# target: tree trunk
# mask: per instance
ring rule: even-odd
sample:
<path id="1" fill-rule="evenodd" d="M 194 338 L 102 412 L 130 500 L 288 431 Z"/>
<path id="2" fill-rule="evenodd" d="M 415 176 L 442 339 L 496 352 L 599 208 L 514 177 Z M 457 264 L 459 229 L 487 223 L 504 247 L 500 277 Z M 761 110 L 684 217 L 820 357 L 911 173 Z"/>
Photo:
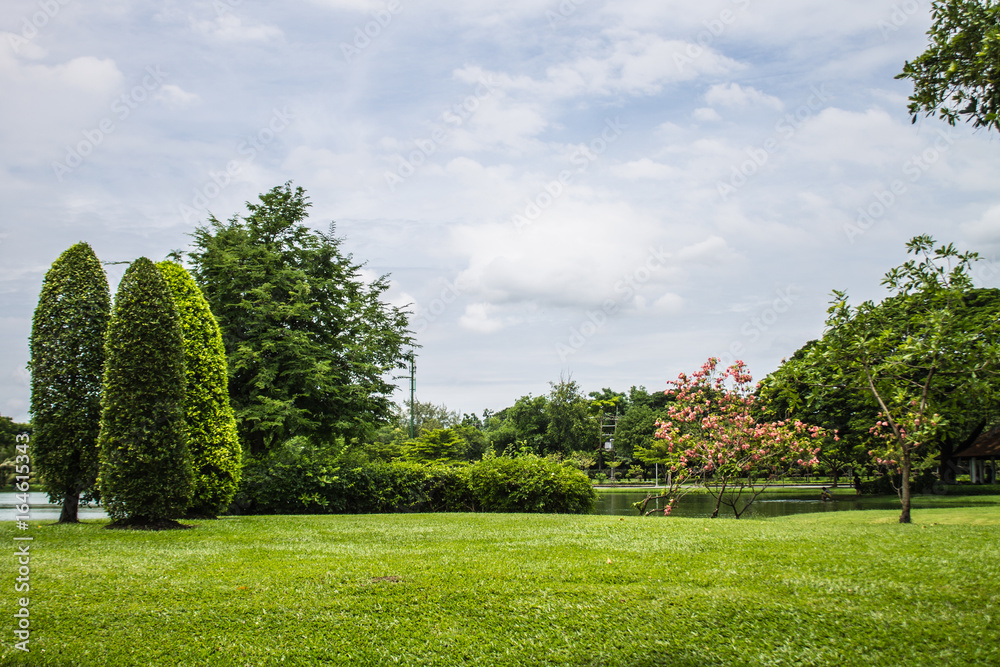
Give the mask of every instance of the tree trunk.
<path id="1" fill-rule="evenodd" d="M 902 510 L 899 519 L 899 523 L 911 523 L 911 499 L 910 476 L 910 468 L 911 464 L 910 457 L 910 448 L 904 444 L 903 449 L 903 457 L 901 475 L 901 498 Z"/>
<path id="2" fill-rule="evenodd" d="M 721 489 L 716 497 L 717 501 L 713 512 L 710 517 L 711 519 L 717 518 L 720 508 L 722 501 L 722 497 L 725 491 L 726 486 L 727 485 L 723 484 Z"/>
<path id="3" fill-rule="evenodd" d="M 59 523 L 78 523 L 79 492 L 72 491 L 67 493 L 62 506 Z"/>

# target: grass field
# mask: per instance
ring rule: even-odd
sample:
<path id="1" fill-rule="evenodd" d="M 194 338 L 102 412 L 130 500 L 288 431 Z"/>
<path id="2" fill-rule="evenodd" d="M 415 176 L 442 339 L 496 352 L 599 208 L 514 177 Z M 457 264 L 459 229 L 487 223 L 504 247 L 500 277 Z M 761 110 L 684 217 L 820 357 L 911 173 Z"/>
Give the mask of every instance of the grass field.
<path id="1" fill-rule="evenodd" d="M 243 517 L 197 522 L 194 530 L 153 533 L 103 530 L 103 521 L 76 526 L 31 525 L 30 654 L 12 649 L 16 605 L 14 557 L 5 564 L 1 665 L 618 665 L 636 667 L 659 665 L 1000 665 L 1000 505 L 918 510 L 911 525 L 898 525 L 895 511 L 838 512 L 759 520 L 743 520 L 531 515 L 404 515 Z M 0 535 L 9 545 L 24 532 L 0 523 Z"/>

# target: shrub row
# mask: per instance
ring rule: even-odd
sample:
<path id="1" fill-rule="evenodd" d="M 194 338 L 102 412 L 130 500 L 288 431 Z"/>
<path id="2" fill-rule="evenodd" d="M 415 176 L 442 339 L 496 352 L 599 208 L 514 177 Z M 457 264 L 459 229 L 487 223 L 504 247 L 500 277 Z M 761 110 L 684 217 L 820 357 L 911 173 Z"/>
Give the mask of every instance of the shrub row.
<path id="1" fill-rule="evenodd" d="M 589 513 L 594 506 L 595 494 L 587 476 L 573 468 L 532 455 L 523 455 L 516 457 L 490 457 L 474 463 L 453 465 L 407 463 L 372 463 L 344 469 L 332 464 L 306 458 L 291 462 L 250 460 L 245 465 L 239 490 L 230 508 L 231 514 L 374 513 L 412 512 L 494 512 Z"/>

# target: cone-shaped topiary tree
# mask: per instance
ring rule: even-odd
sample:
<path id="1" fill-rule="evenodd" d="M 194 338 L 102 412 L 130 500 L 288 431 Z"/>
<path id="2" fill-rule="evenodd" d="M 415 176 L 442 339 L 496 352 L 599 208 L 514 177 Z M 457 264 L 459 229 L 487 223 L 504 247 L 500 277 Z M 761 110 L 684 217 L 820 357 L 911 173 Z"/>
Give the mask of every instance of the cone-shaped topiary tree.
<path id="1" fill-rule="evenodd" d="M 160 271 L 149 259 L 142 257 L 133 262 L 121 280 L 105 342 L 106 359 L 102 400 L 99 486 L 105 506 L 115 526 L 169 527 L 179 525 L 170 520 L 184 515 L 192 490 L 192 469 L 185 423 L 185 374 L 183 338 L 179 314 L 168 287 Z"/>
<path id="2" fill-rule="evenodd" d="M 34 432 L 31 441 L 35 464 L 45 484 L 51 503 L 63 503 L 59 523 L 78 522 L 79 494 L 93 487 L 98 472 L 98 453 L 97 440 L 100 427 L 100 397 L 104 355 L 104 337 L 110 316 L 110 295 L 106 275 L 95 253 L 88 244 L 80 242 L 68 249 L 54 262 L 44 278 L 38 304 L 34 313 L 30 342 L 31 398 Z"/>
<path id="3" fill-rule="evenodd" d="M 220 329 L 206 299 L 188 272 L 176 263 L 165 261 L 157 264 L 171 291 L 181 319 L 184 341 L 186 376 L 186 423 L 194 476 L 194 489 L 188 510 L 188 516 L 213 517 L 227 508 L 238 487 L 241 470 L 241 452 L 236 423 L 229 401 L 227 362 Z"/>

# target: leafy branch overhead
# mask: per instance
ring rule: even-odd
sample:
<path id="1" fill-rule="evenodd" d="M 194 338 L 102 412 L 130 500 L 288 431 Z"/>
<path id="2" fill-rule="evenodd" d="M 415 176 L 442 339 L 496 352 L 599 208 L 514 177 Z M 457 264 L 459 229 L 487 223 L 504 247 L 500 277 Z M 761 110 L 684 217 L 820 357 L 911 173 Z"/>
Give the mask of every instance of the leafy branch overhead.
<path id="1" fill-rule="evenodd" d="M 938 0 L 932 3 L 932 28 L 927 32 L 931 42 L 924 53 L 904 65 L 903 70 L 896 78 L 913 80 L 914 88 L 908 108 L 914 123 L 921 112 L 928 116 L 936 114 L 953 126 L 959 118 L 973 123 L 974 127 L 1000 130 L 1000 88 L 1000 4 L 994 0 Z"/>

